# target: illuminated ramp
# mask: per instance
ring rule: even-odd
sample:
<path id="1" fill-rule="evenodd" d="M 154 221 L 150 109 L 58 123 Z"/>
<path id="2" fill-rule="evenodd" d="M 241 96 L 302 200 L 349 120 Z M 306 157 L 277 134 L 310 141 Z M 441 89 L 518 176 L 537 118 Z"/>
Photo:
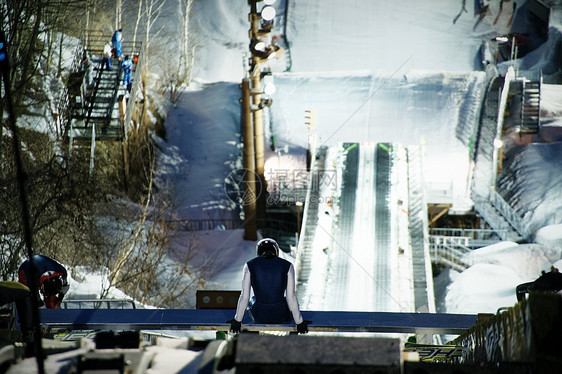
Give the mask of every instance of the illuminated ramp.
<path id="1" fill-rule="evenodd" d="M 386 311 L 394 311 L 399 309 L 392 295 L 393 283 L 393 268 L 391 242 L 391 231 L 389 201 L 391 186 L 391 158 L 389 145 L 372 143 L 358 144 L 345 144 L 345 166 L 342 176 L 338 223 L 333 232 L 334 239 L 330 254 L 331 258 L 324 306 L 325 310 Z"/>
<path id="2" fill-rule="evenodd" d="M 345 167 L 342 176 L 342 189 L 339 202 L 340 210 L 340 215 L 338 221 L 337 233 L 332 233 L 334 236 L 333 246 L 330 250 L 331 264 L 328 270 L 328 279 L 326 287 L 324 305 L 324 310 L 347 310 L 347 302 L 349 270 L 349 264 L 351 261 L 351 250 L 353 234 L 354 217 L 351 213 L 353 212 L 355 205 L 355 192 L 357 185 L 357 169 L 359 150 L 358 144 L 347 144 L 345 159 Z"/>
<path id="3" fill-rule="evenodd" d="M 392 254 L 391 237 L 390 211 L 391 169 L 390 144 L 379 144 L 375 149 L 376 161 L 376 182 L 374 186 L 376 199 L 375 204 L 375 220 L 374 224 L 375 240 L 375 250 L 376 258 L 374 270 L 374 279 L 376 283 L 374 298 L 375 296 L 374 310 L 383 311 L 389 311 L 398 310 L 398 306 L 392 295 L 392 271 L 393 265 L 391 259 Z"/>

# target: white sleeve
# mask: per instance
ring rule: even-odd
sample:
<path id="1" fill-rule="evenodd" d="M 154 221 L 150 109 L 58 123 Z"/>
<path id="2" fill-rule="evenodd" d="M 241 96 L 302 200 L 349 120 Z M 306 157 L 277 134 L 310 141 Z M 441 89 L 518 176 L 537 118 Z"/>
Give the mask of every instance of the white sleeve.
<path id="1" fill-rule="evenodd" d="M 296 324 L 300 324 L 303 320 L 303 318 L 300 312 L 298 302 L 295 291 L 295 273 L 293 265 L 291 263 L 287 276 L 286 301 L 291 312 L 294 320 Z"/>
<path id="2" fill-rule="evenodd" d="M 242 290 L 238 302 L 236 312 L 234 319 L 240 322 L 242 321 L 250 298 L 251 284 L 251 278 L 248 266 L 245 263 L 243 270 Z"/>

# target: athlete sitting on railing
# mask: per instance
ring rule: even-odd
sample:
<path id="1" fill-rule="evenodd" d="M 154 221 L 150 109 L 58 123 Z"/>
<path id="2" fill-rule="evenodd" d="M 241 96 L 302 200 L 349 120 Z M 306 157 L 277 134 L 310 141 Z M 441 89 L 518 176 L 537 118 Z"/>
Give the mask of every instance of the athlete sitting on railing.
<path id="1" fill-rule="evenodd" d="M 279 246 L 275 240 L 267 238 L 259 241 L 256 246 L 258 256 L 244 264 L 242 292 L 239 298 L 235 317 L 227 322 L 231 324 L 230 331 L 239 334 L 244 315 L 249 301 L 251 305 L 248 309 L 253 321 L 262 324 L 290 323 L 292 316 L 297 326 L 297 333 L 307 333 L 310 321 L 304 320 L 300 312 L 295 290 L 295 278 L 294 267 L 290 262 L 279 257 Z M 252 288 L 255 295 L 251 303 L 250 301 L 250 292 Z"/>

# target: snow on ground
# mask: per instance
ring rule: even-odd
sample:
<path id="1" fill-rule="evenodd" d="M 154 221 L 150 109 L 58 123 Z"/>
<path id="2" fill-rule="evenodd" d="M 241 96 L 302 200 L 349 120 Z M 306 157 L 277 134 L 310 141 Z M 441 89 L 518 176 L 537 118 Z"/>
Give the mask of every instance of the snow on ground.
<path id="1" fill-rule="evenodd" d="M 483 23 L 476 33 L 471 33 L 475 20 L 471 1 L 467 4 L 467 12 L 463 14 L 454 25 L 452 21 L 461 9 L 461 2 L 444 0 L 422 1 L 408 0 L 399 2 L 335 1 L 323 1 L 289 2 L 289 26 L 287 32 L 287 38 L 291 44 L 292 70 L 296 72 L 341 71 L 354 71 L 366 69 L 387 74 L 399 71 L 400 75 L 409 70 L 418 69 L 440 71 L 473 71 L 480 62 L 477 58 L 480 41 L 478 34 L 490 31 L 490 26 Z"/>
<path id="2" fill-rule="evenodd" d="M 469 77 L 479 74 L 481 59 L 479 52 L 482 40 L 496 34 L 491 24 L 497 13 L 499 1 L 490 1 L 490 13 L 475 29 L 474 2 L 467 2 L 467 8 L 453 24 L 453 20 L 461 10 L 461 1 L 409 0 L 399 3 L 325 0 L 302 2 L 289 2 L 286 41 L 292 46 L 286 55 L 292 74 L 277 72 L 275 79 L 305 98 L 297 109 L 291 107 L 290 94 L 279 87 L 270 113 L 276 124 L 285 116 L 284 128 L 266 128 L 267 136 L 276 135 L 278 142 L 273 150 L 268 148 L 267 169 L 301 167 L 307 139 L 303 125 L 304 109 L 323 104 L 322 96 L 334 109 L 334 128 L 319 141 L 323 142 L 334 133 L 350 131 L 347 122 L 359 123 L 371 115 L 382 96 L 370 96 L 374 91 L 384 89 L 389 81 L 405 85 L 425 77 Z M 225 193 L 225 178 L 241 167 L 239 90 L 238 84 L 243 76 L 243 55 L 247 53 L 248 7 L 246 1 L 235 6 L 226 0 L 211 0 L 196 3 L 192 31 L 197 40 L 192 84 L 168 111 L 166 139 L 159 142 L 161 149 L 157 179 L 158 186 L 175 194 L 180 219 L 238 219 L 240 213 Z M 522 245 L 478 251 L 478 264 L 460 275 L 450 271 L 447 282 L 436 281 L 436 293 L 446 299 L 444 312 L 493 312 L 499 307 L 513 304 L 515 300 L 514 284 L 537 277 L 557 260 L 555 254 L 562 240 L 557 229 L 545 228 L 537 232 L 537 240 L 542 246 Z M 362 141 L 364 134 L 386 134 L 381 141 L 394 141 L 397 135 L 416 136 L 412 143 L 436 142 L 435 146 L 448 155 L 440 160 L 450 172 L 449 178 L 432 173 L 425 175 L 438 183 L 447 183 L 450 178 L 463 179 L 467 153 L 450 131 L 437 136 L 444 122 L 454 121 L 458 118 L 441 117 L 422 132 L 408 127 L 397 128 L 393 121 L 402 117 L 402 107 L 398 106 L 375 128 L 359 128 L 355 141 Z M 188 236 L 198 236 L 200 249 L 210 256 L 217 255 L 216 274 L 207 282 L 210 288 L 239 289 L 242 264 L 253 256 L 254 242 L 242 240 L 242 230 L 189 233 L 177 242 L 178 249 L 188 241 Z M 557 71 L 550 45 L 558 40 L 559 34 L 551 30 L 551 40 L 521 61 L 520 68 L 546 67 L 553 78 Z M 559 119 L 562 91 L 557 85 L 547 85 L 545 89 L 544 116 L 554 125 Z M 441 92 L 438 99 L 453 107 L 458 99 L 453 92 Z M 334 92 L 326 92 L 326 87 L 318 82 L 334 80 Z M 356 99 L 352 105 L 337 98 L 342 93 Z M 505 19 L 501 18 L 496 33 L 506 33 Z M 478 279 L 488 279 L 484 287 L 477 287 Z M 526 155 L 542 163 L 541 157 L 531 153 Z M 463 298 L 478 299 L 477 303 L 464 303 Z M 547 194 L 545 198 L 559 200 L 555 194 Z M 320 225 L 331 224 L 323 216 Z M 173 16 L 166 27 L 173 29 Z M 321 251 L 324 244 L 319 242 L 316 250 Z M 559 190 L 556 183 L 548 188 Z M 412 112 L 413 119 L 422 112 Z M 460 169 L 461 177 L 452 173 Z M 534 261 L 526 262 L 533 256 L 538 256 Z M 96 294 L 87 288 L 85 294 Z M 543 224 L 558 223 L 544 220 Z M 525 2 L 518 2 L 520 10 Z M 176 1 L 167 3 L 176 7 Z M 539 211 L 548 215 L 551 211 Z"/>
<path id="3" fill-rule="evenodd" d="M 562 224 L 558 224 L 554 225 L 550 225 L 542 228 L 538 230 L 535 236 L 535 242 L 545 245 L 549 245 L 558 247 L 562 247 Z"/>
<path id="4" fill-rule="evenodd" d="M 350 135 L 350 122 L 360 124 L 354 141 L 365 140 L 365 134 L 387 132 L 378 138 L 383 141 L 419 134 L 405 143 L 434 143 L 439 155 L 441 164 L 434 166 L 437 172 L 426 175 L 436 183 L 447 183 L 451 179 L 438 171 L 444 167 L 456 181 L 465 179 L 466 150 L 460 147 L 453 134 L 447 131 L 437 136 L 444 129 L 443 122 L 459 120 L 445 117 L 427 125 L 427 130 L 409 129 L 407 121 L 397 128 L 395 122 L 401 118 L 400 107 L 395 108 L 396 114 L 386 115 L 383 127 L 361 128 L 361 123 L 385 95 L 375 96 L 368 100 L 373 91 L 384 89 L 388 80 L 410 84 L 432 76 L 454 77 L 469 76 L 480 69 L 479 50 L 483 35 L 495 35 L 490 21 L 497 15 L 498 3 L 490 1 L 490 15 L 472 31 L 476 20 L 472 2 L 467 2 L 467 9 L 453 25 L 452 19 L 460 12 L 460 2 L 442 1 L 409 1 L 405 4 L 362 2 L 342 3 L 334 0 L 318 2 L 289 2 L 286 37 L 291 47 L 289 51 L 291 73 L 275 73 L 273 77 L 278 88 L 273 97 L 271 112 L 276 128 L 266 128 L 267 136 L 276 135 L 276 153 L 270 152 L 266 169 L 287 168 L 283 158 L 302 151 L 308 140 L 303 123 L 304 110 L 322 106 L 318 114 L 320 123 L 325 125 L 327 118 L 334 123 L 332 130 L 320 135 L 319 143 L 323 143 L 336 132 Z M 231 142 L 240 139 L 233 129 L 238 129 L 238 123 L 223 123 L 228 117 L 233 121 L 238 121 L 239 111 L 237 85 L 241 76 L 239 61 L 231 55 L 247 44 L 246 35 L 236 30 L 247 29 L 248 25 L 240 21 L 239 10 L 236 17 L 227 16 L 215 1 L 197 8 L 199 23 L 211 22 L 207 12 L 213 12 L 212 22 L 232 29 L 227 35 L 214 33 L 206 49 L 196 54 L 196 65 L 202 70 L 193 77 L 196 82 L 228 80 L 235 83 L 221 82 L 207 88 L 190 90 L 170 113 L 171 120 L 165 124 L 174 134 L 170 139 L 177 157 L 189 165 L 189 174 L 185 178 L 185 202 L 183 211 L 196 215 L 206 215 L 211 210 L 202 195 L 218 187 L 220 172 L 226 173 L 225 163 L 238 166 L 236 155 L 229 152 L 226 158 L 218 145 L 225 145 L 233 151 Z M 536 277 L 551 265 L 537 262 L 528 270 L 526 261 L 509 260 L 510 266 L 499 264 L 510 256 L 493 259 L 492 264 L 480 264 L 463 277 L 466 281 L 452 284 L 447 296 L 446 311 L 466 312 L 480 308 L 488 312 L 515 302 L 515 283 Z M 223 270 L 215 279 L 228 284 L 227 289 L 238 282 L 240 265 L 252 251 L 248 248 L 230 250 L 233 257 L 232 266 Z M 506 275 L 506 281 L 488 282 L 485 295 L 479 287 L 470 287 L 475 280 L 488 278 L 491 267 Z M 559 94 L 555 86 L 547 89 L 549 100 L 543 108 L 556 117 Z M 518 252 L 524 260 L 537 253 L 535 246 L 519 246 Z M 212 147 L 217 152 L 204 159 L 195 156 L 200 148 Z M 462 302 L 464 295 L 473 295 L 481 301 L 472 308 Z M 211 167 L 219 176 L 211 183 L 206 183 L 205 174 Z M 454 92 L 440 92 L 440 100 L 455 102 Z M 223 106 L 216 104 L 217 84 L 223 87 Z M 548 55 L 534 55 L 534 63 L 548 64 Z M 220 135 L 221 141 L 192 135 L 205 132 L 210 135 Z M 505 19 L 500 18 L 498 34 L 506 32 Z M 423 112 L 412 112 L 414 122 Z M 315 251 L 321 260 L 321 243 Z M 201 113 L 193 121 L 191 111 Z M 347 99 L 355 97 L 355 102 L 343 100 L 342 95 Z M 241 36 L 242 40 L 233 40 L 233 36 Z M 321 272 L 312 279 L 322 278 Z M 207 105 L 207 95 L 213 104 Z M 205 25 L 202 30 L 213 30 Z M 419 105 L 414 99 L 410 105 Z"/>
<path id="5" fill-rule="evenodd" d="M 522 283 L 535 280 L 542 270 L 548 270 L 552 263 L 562 258 L 562 248 L 545 246 L 540 244 L 515 244 L 511 246 L 503 245 L 505 243 L 500 243 L 500 245 L 494 245 L 477 249 L 462 258 L 473 264 L 485 263 L 503 266 L 512 270 L 522 279 Z"/>
<path id="6" fill-rule="evenodd" d="M 515 287 L 511 286 L 521 283 L 517 273 L 505 266 L 488 264 L 476 264 L 471 267 L 457 276 L 453 283 L 448 286 L 445 301 L 445 308 L 448 313 L 465 313 L 469 314 L 486 313 L 496 313 L 498 308 L 503 306 L 510 307 L 516 303 L 515 291 Z"/>
<path id="7" fill-rule="evenodd" d="M 180 246 L 184 243 L 194 240 L 197 242 L 197 247 L 201 252 L 205 254 L 205 259 L 201 259 L 200 262 L 210 258 L 214 259 L 214 274 L 208 279 L 209 285 L 207 288 L 215 289 L 234 290 L 240 290 L 242 283 L 242 268 L 244 264 L 255 256 L 255 244 L 251 241 L 247 241 L 243 239 L 243 229 L 236 230 L 203 231 L 191 232 L 185 232 L 176 239 L 176 246 Z"/>
<path id="8" fill-rule="evenodd" d="M 101 296 L 101 290 L 107 288 L 108 284 L 107 275 L 102 271 L 93 271 L 89 267 L 79 266 L 72 269 L 72 274 L 69 274 L 69 290 L 64 300 L 81 299 L 99 299 Z M 115 288 L 110 288 L 107 298 L 120 299 L 132 299 L 121 291 Z"/>
<path id="9" fill-rule="evenodd" d="M 182 219 L 237 219 L 234 205 L 225 192 L 225 180 L 230 173 L 241 168 L 240 125 L 240 112 L 238 100 L 240 92 L 236 84 L 220 82 L 207 85 L 202 89 L 185 91 L 176 106 L 172 108 L 166 121 L 166 140 L 158 142 L 164 151 L 160 154 L 157 184 L 160 188 L 173 191 L 178 209 L 178 216 Z"/>

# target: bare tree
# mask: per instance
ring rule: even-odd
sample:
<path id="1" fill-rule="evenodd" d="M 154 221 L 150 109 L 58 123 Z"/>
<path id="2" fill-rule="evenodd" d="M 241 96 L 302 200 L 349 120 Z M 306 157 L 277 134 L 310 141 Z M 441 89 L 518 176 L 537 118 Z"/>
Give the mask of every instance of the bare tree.
<path id="1" fill-rule="evenodd" d="M 133 45 L 135 44 L 137 36 L 138 29 L 140 22 L 142 18 L 143 12 L 142 13 L 143 5 L 143 0 L 138 0 L 137 11 L 137 16 L 135 21 L 135 25 L 133 35 L 133 40 L 132 38 Z"/>
<path id="2" fill-rule="evenodd" d="M 180 302 L 178 297 L 204 282 L 204 277 L 213 266 L 213 258 L 198 258 L 196 239 L 186 245 L 187 251 L 175 252 L 171 241 L 178 229 L 169 218 L 174 210 L 168 199 L 161 192 L 155 197 L 153 184 L 154 156 L 148 128 L 135 134 L 143 137 L 130 139 L 129 159 L 133 165 L 133 188 L 123 192 L 123 178 L 116 163 L 119 157 L 110 157 L 111 147 L 99 144 L 96 149 L 96 168 L 92 174 L 88 173 L 89 150 L 77 147 L 73 150 L 71 163 L 63 145 L 46 134 L 20 129 L 24 154 L 25 186 L 30 205 L 31 224 L 36 252 L 52 256 L 68 265 L 105 264 L 109 270 L 110 286 L 119 287 L 142 301 L 157 305 L 175 306 Z M 91 11 L 103 2 L 107 10 L 115 6 L 116 23 L 119 28 L 123 0 L 109 6 L 107 0 L 0 0 L 0 27 L 8 32 L 7 37 L 12 68 L 9 81 L 13 94 L 17 119 L 48 97 L 42 90 L 45 80 L 56 76 L 63 78 L 65 73 L 62 58 L 67 34 L 78 38 L 82 30 L 89 25 L 99 24 L 99 19 L 90 19 L 89 15 L 101 15 Z M 19 265 L 25 256 L 20 207 L 17 193 L 13 155 L 14 151 L 9 141 L 11 134 L 0 132 L 0 248 L 0 278 L 13 279 Z M 164 3 L 153 0 L 139 1 L 139 21 L 142 13 L 146 22 L 145 45 L 147 51 L 151 40 L 159 31 L 152 30 Z M 108 226 L 100 225 L 100 217 L 121 223 Z M 107 227 L 126 227 L 129 231 L 106 232 Z M 3 95 L 0 100 L 0 118 L 4 118 L 5 100 Z M 57 71 L 51 71 L 52 61 L 59 55 Z M 0 88 L 0 96 L 8 90 Z M 125 205 L 117 201 L 129 201 Z M 142 206 L 132 210 L 130 206 Z M 43 111 L 34 109 L 38 115 Z"/>
<path id="3" fill-rule="evenodd" d="M 117 254 L 116 258 L 114 260 L 114 265 L 110 267 L 109 286 L 105 293 L 106 294 L 108 290 L 116 285 L 120 277 L 121 273 L 127 262 L 131 260 L 136 245 L 139 240 L 140 236 L 143 231 L 148 212 L 149 205 L 151 200 L 153 178 L 151 173 L 149 184 L 148 193 L 141 213 L 139 222 L 136 228 L 121 250 Z"/>
<path id="4" fill-rule="evenodd" d="M 197 240 L 193 239 L 184 246 L 184 250 L 180 251 L 174 248 L 172 241 L 178 230 L 174 219 L 175 205 L 170 203 L 169 195 L 165 193 L 153 194 L 152 189 L 153 184 L 150 180 L 149 190 L 144 203 L 138 213 L 135 227 L 129 236 L 123 237 L 116 255 L 108 257 L 109 283 L 102 292 L 102 298 L 106 297 L 112 287 L 117 287 L 141 303 L 170 308 L 187 306 L 187 292 L 202 286 L 212 270 L 215 262 L 213 256 L 207 257 L 198 252 Z"/>
<path id="5" fill-rule="evenodd" d="M 120 0 L 116 0 L 115 13 L 115 30 L 119 29 L 122 25 L 121 20 L 122 22 L 122 1 Z"/>
<path id="6" fill-rule="evenodd" d="M 192 15 L 193 0 L 179 0 L 179 9 L 183 24 L 183 33 L 181 43 L 180 61 L 178 74 L 181 78 L 182 81 L 189 85 L 190 81 L 191 67 L 193 62 L 195 46 L 191 46 L 190 41 L 191 41 L 189 29 Z"/>
<path id="7" fill-rule="evenodd" d="M 178 0 L 178 11 L 182 27 L 181 38 L 179 42 L 179 59 L 171 58 L 165 59 L 159 62 L 162 77 L 159 89 L 162 94 L 167 94 L 170 102 L 175 103 L 179 101 L 183 92 L 190 83 L 192 69 L 196 46 L 196 42 L 190 36 L 189 27 L 190 29 L 190 20 L 193 15 L 193 0 Z"/>
<path id="8" fill-rule="evenodd" d="M 145 51 L 148 51 L 149 49 L 152 38 L 156 37 L 160 30 L 153 31 L 152 29 L 154 25 L 160 16 L 160 12 L 162 8 L 166 2 L 157 0 L 146 0 L 146 19 L 145 36 L 144 45 Z"/>
<path id="9" fill-rule="evenodd" d="M 91 214 L 96 203 L 101 200 L 109 192 L 99 178 L 85 178 L 83 171 L 89 160 L 77 153 L 73 158 L 73 163 L 69 164 L 66 158 L 53 152 L 54 146 L 47 135 L 29 131 L 22 131 L 20 136 L 25 152 L 22 152 L 25 175 L 26 196 L 29 207 L 30 227 L 33 235 L 34 251 L 55 257 L 69 264 L 82 261 L 79 254 L 90 252 L 95 245 L 94 234 L 97 219 Z M 14 152 L 9 142 L 2 149 L 2 167 L 0 173 L 0 243 L 2 255 L 0 259 L 0 273 L 2 280 L 10 279 L 16 274 L 17 268 L 26 255 L 24 245 L 22 226 L 22 204 L 16 191 L 15 162 L 10 156 Z"/>

